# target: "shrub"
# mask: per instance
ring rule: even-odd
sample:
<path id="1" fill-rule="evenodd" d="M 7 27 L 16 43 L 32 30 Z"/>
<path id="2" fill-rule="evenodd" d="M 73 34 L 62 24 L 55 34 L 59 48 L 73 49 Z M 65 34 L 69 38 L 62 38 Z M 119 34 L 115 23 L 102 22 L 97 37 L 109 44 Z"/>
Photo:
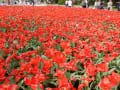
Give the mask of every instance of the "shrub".
<path id="1" fill-rule="evenodd" d="M 65 0 L 59 0 L 58 3 L 58 4 L 62 5 L 65 4 Z"/>

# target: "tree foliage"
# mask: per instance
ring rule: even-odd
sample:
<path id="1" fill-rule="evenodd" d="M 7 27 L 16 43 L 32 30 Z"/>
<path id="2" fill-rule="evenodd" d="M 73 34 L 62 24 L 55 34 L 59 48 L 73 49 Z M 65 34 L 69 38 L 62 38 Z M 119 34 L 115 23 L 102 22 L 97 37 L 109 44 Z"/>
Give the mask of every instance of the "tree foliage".
<path id="1" fill-rule="evenodd" d="M 58 0 L 58 4 L 63 5 L 61 4 L 65 4 L 65 0 Z"/>

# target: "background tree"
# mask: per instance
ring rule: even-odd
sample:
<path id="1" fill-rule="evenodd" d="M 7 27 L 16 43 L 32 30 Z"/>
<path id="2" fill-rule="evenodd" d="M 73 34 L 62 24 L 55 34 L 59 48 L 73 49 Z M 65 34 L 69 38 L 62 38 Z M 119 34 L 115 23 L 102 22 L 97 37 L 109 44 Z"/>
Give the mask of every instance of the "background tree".
<path id="1" fill-rule="evenodd" d="M 63 5 L 61 4 L 65 4 L 65 0 L 58 0 L 58 4 Z"/>

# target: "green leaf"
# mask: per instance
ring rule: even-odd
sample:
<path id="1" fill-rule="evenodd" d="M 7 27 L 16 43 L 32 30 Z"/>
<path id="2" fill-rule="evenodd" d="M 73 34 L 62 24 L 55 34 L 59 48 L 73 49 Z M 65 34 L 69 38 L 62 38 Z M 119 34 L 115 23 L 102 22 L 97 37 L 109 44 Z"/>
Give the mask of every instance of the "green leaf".
<path id="1" fill-rule="evenodd" d="M 13 76 L 10 77 L 10 82 L 11 84 L 15 84 L 15 77 Z"/>
<path id="2" fill-rule="evenodd" d="M 66 72 L 65 75 L 67 78 L 70 78 L 71 73 L 70 72 Z"/>
<path id="3" fill-rule="evenodd" d="M 40 56 L 45 60 L 49 59 L 48 58 L 48 57 L 44 55 Z"/>
<path id="4" fill-rule="evenodd" d="M 19 87 L 21 87 L 24 82 L 24 80 L 22 80 L 18 83 Z"/>
<path id="5" fill-rule="evenodd" d="M 39 90 L 43 90 L 40 88 L 36 89 Z"/>
<path id="6" fill-rule="evenodd" d="M 4 51 L 0 49 L 0 54 L 1 56 L 4 55 Z"/>
<path id="7" fill-rule="evenodd" d="M 16 40 L 14 40 L 13 43 L 18 44 L 18 41 Z"/>

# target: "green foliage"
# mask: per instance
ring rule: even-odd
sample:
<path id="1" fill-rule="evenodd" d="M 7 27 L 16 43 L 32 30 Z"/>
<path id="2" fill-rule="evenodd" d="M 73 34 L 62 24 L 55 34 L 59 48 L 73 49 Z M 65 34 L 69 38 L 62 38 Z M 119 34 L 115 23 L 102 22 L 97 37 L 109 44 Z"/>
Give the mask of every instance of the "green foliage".
<path id="1" fill-rule="evenodd" d="M 65 0 L 59 0 L 58 3 L 58 4 L 63 5 L 61 4 L 65 4 Z"/>
<path id="2" fill-rule="evenodd" d="M 76 5 L 80 5 L 82 2 L 82 0 L 75 0 L 74 3 Z"/>

